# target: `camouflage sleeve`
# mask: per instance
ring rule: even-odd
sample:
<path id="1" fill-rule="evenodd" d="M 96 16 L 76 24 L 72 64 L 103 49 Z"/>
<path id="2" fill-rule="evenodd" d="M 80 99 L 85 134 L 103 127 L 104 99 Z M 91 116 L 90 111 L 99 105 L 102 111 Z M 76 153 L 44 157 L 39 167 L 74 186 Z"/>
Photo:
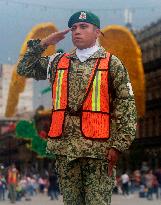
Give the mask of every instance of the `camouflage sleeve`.
<path id="1" fill-rule="evenodd" d="M 45 80 L 47 77 L 47 69 L 49 61 L 49 57 L 43 57 L 41 56 L 45 49 L 40 44 L 40 40 L 38 39 L 36 40 L 31 40 L 27 42 L 28 49 L 24 56 L 20 60 L 17 67 L 17 73 L 22 76 L 28 77 L 29 78 L 33 78 L 37 80 Z"/>
<path id="2" fill-rule="evenodd" d="M 50 55 L 48 69 L 47 73 L 48 77 L 47 77 L 49 80 L 51 84 L 52 84 L 55 78 L 56 73 L 56 69 L 52 69 L 55 68 L 56 68 L 60 59 L 64 53 L 57 53 L 55 54 L 51 56 Z"/>
<path id="3" fill-rule="evenodd" d="M 136 131 L 136 123 L 137 117 L 135 103 L 134 97 L 129 77 L 128 73 L 126 69 L 121 62 L 116 56 L 112 56 L 111 58 L 110 67 L 110 77 L 112 100 L 112 104 L 111 125 L 111 131 L 112 147 L 115 148 L 121 152 L 127 150 L 130 146 L 135 137 Z"/>

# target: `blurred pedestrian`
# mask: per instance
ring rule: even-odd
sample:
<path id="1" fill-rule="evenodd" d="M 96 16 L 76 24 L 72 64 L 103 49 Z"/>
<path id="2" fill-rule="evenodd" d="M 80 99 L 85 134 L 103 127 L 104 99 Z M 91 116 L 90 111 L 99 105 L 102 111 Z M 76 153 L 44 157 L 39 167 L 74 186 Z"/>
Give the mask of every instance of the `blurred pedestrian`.
<path id="1" fill-rule="evenodd" d="M 122 189 L 122 191 L 124 196 L 129 196 L 129 181 L 130 183 L 129 177 L 126 171 L 121 175 Z"/>
<path id="2" fill-rule="evenodd" d="M 5 200 L 5 194 L 7 185 L 6 184 L 6 180 L 3 174 L 0 173 L 0 200 Z"/>
<path id="3" fill-rule="evenodd" d="M 148 190 L 147 193 L 147 199 L 149 200 L 153 200 L 153 189 L 154 177 L 153 172 L 150 168 L 150 170 L 148 170 L 147 174 L 145 176 L 145 183 Z"/>
<path id="4" fill-rule="evenodd" d="M 9 196 L 11 203 L 15 203 L 16 199 L 16 187 L 18 183 L 18 171 L 15 165 L 16 164 L 13 164 L 9 167 L 8 172 L 8 178 L 7 183 L 8 181 L 8 186 Z"/>
<path id="5" fill-rule="evenodd" d="M 159 184 L 156 176 L 154 174 L 153 183 L 153 192 L 156 196 L 156 199 L 159 199 Z"/>
<path id="6" fill-rule="evenodd" d="M 140 170 L 136 170 L 133 172 L 134 178 L 135 188 L 138 192 L 139 191 L 141 182 L 141 174 Z"/>
<path id="7" fill-rule="evenodd" d="M 45 181 L 43 177 L 39 177 L 38 181 L 39 187 L 39 189 L 40 193 L 44 193 L 45 187 Z"/>
<path id="8" fill-rule="evenodd" d="M 158 183 L 158 198 L 160 198 L 161 200 L 161 167 L 157 169 L 155 175 L 157 179 Z"/>
<path id="9" fill-rule="evenodd" d="M 55 199 L 58 200 L 59 191 L 58 180 L 56 172 L 55 171 L 49 174 L 49 182 L 48 193 L 52 201 L 53 200 Z"/>

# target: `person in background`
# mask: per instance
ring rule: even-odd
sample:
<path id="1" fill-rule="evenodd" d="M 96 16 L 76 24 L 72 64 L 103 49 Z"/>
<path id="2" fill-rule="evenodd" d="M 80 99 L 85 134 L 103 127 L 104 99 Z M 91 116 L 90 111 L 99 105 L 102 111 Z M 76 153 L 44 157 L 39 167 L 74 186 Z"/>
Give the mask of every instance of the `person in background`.
<path id="1" fill-rule="evenodd" d="M 57 201 L 58 199 L 59 190 L 58 186 L 59 188 L 58 184 L 58 180 L 56 172 L 55 171 L 49 174 L 49 183 L 48 192 L 51 199 L 52 200 L 56 199 Z"/>
<path id="2" fill-rule="evenodd" d="M 9 196 L 11 203 L 15 203 L 16 199 L 16 187 L 18 183 L 18 174 L 19 176 L 18 171 L 15 165 L 16 164 L 13 164 L 9 167 L 8 172 L 8 176 L 7 180 L 8 186 Z"/>
<path id="3" fill-rule="evenodd" d="M 158 198 L 160 198 L 161 200 L 161 167 L 160 167 L 156 170 L 155 174 L 158 184 Z"/>
<path id="4" fill-rule="evenodd" d="M 148 190 L 147 191 L 147 199 L 149 200 L 153 200 L 153 187 L 154 183 L 153 185 L 154 181 L 154 179 L 155 175 L 154 177 L 153 172 L 150 168 L 150 170 L 148 170 L 147 174 L 145 176 L 145 183 Z"/>
<path id="5" fill-rule="evenodd" d="M 6 184 L 6 180 L 2 173 L 0 173 L 0 200 L 5 200 L 5 196 L 6 188 L 7 187 Z"/>
<path id="6" fill-rule="evenodd" d="M 122 190 L 124 196 L 129 196 L 129 184 L 130 180 L 128 175 L 126 171 L 124 171 L 124 172 L 121 176 Z"/>
<path id="7" fill-rule="evenodd" d="M 40 193 L 44 193 L 45 191 L 45 187 L 46 181 L 44 176 L 40 176 L 38 180 L 39 187 L 39 191 Z"/>

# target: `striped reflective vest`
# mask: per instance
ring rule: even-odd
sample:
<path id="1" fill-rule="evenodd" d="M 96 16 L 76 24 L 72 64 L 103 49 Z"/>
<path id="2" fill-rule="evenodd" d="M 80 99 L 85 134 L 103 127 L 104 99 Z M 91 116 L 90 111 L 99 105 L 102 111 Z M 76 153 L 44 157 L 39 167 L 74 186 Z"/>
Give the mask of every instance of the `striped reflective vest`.
<path id="1" fill-rule="evenodd" d="M 92 71 L 86 90 L 85 96 L 82 103 L 79 107 L 80 112 L 81 124 L 80 128 L 83 136 L 87 138 L 94 139 L 106 139 L 110 137 L 109 130 L 110 119 L 109 104 L 109 99 L 108 76 L 108 68 L 110 56 L 110 53 L 107 53 L 107 58 L 101 58 L 97 59 Z M 70 59 L 66 57 L 70 54 L 64 54 L 59 61 L 58 64 L 55 77 L 53 84 L 52 90 L 53 106 L 52 120 L 49 133 L 47 134 L 51 137 L 61 137 L 63 130 L 64 122 L 66 113 L 71 114 L 67 111 L 69 110 L 68 105 L 68 84 L 69 86 L 68 79 L 68 73 L 70 65 Z"/>

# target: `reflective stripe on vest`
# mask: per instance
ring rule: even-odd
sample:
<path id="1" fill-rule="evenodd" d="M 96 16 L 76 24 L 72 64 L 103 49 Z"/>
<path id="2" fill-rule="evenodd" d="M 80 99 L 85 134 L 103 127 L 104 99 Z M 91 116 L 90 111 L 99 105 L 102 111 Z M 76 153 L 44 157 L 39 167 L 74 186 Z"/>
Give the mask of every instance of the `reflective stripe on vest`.
<path id="1" fill-rule="evenodd" d="M 53 87 L 52 94 L 53 92 L 53 104 L 54 110 L 61 110 L 66 108 L 67 104 L 67 79 L 69 63 L 69 59 L 66 58 L 67 54 L 65 54 L 59 62 L 58 65 L 54 82 Z"/>
<path id="2" fill-rule="evenodd" d="M 56 84 L 57 84 L 56 89 L 56 93 L 54 105 L 55 109 L 60 109 L 60 99 L 62 88 L 62 81 L 64 73 L 64 70 L 60 70 L 59 72 L 58 70 L 58 76 Z"/>
<path id="3" fill-rule="evenodd" d="M 92 111 L 100 111 L 100 93 L 101 77 L 101 72 L 97 72 L 93 83 L 92 99 Z"/>
<path id="4" fill-rule="evenodd" d="M 105 138 L 105 139 L 109 138 L 109 104 L 108 81 L 108 68 L 110 55 L 111 54 L 107 53 L 107 58 L 97 59 L 89 79 L 88 84 L 86 90 L 85 97 L 83 100 L 82 104 L 77 107 L 81 109 L 81 130 L 84 137 L 91 138 Z M 56 75 L 53 85 L 53 107 L 52 122 L 50 127 L 49 136 L 52 137 L 59 137 L 62 135 L 65 116 L 65 112 L 67 108 L 67 104 L 68 100 L 67 101 L 68 89 L 68 70 L 70 63 L 70 59 L 66 57 L 69 54 L 65 54 L 59 61 L 57 68 Z"/>
<path id="5" fill-rule="evenodd" d="M 81 127 L 82 133 L 85 137 L 89 138 L 102 139 L 106 139 L 110 137 L 110 125 L 109 127 L 110 119 L 109 103 L 108 82 L 108 68 L 110 55 L 111 54 L 107 53 L 107 58 L 105 58 L 101 59 L 98 68 L 97 67 L 91 90 L 90 88 L 89 93 L 83 104 L 81 120 Z"/>

